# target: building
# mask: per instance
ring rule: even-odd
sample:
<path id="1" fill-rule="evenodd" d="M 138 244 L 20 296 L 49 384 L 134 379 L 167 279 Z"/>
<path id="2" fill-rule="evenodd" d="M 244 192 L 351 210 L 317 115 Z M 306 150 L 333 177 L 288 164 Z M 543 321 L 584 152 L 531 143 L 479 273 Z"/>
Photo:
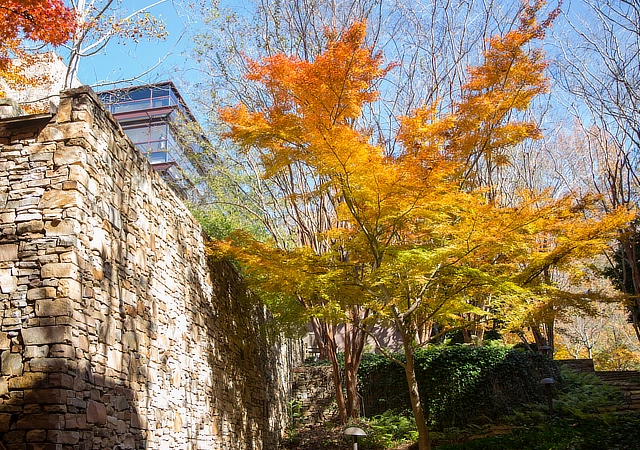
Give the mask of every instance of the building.
<path id="1" fill-rule="evenodd" d="M 151 164 L 176 191 L 184 199 L 196 201 L 204 195 L 204 187 L 201 181 L 204 171 L 202 167 L 203 147 L 207 142 L 195 118 L 173 83 L 169 81 L 158 83 L 99 92 L 98 95 L 108 111 L 110 111 L 140 152 L 147 156 Z"/>

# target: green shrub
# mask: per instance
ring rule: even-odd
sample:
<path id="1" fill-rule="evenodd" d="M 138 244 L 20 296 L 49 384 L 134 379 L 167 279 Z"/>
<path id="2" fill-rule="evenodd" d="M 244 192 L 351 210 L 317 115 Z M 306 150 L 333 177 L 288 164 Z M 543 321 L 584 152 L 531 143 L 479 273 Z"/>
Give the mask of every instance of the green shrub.
<path id="1" fill-rule="evenodd" d="M 489 422 L 509 413 L 518 405 L 544 401 L 544 391 L 539 384 L 539 380 L 549 376 L 559 379 L 559 371 L 554 363 L 542 355 L 516 351 L 501 345 L 477 347 L 465 345 L 449 346 L 431 346 L 416 353 L 416 374 L 422 401 L 431 425 L 440 428 L 473 423 Z M 365 355 L 359 373 L 359 386 L 364 402 L 364 413 L 368 416 L 379 414 L 390 409 L 401 410 L 410 408 L 407 385 L 404 370 L 399 365 L 380 355 Z"/>
<path id="2" fill-rule="evenodd" d="M 368 423 L 368 434 L 363 441 L 366 446 L 377 448 L 393 448 L 404 442 L 418 440 L 418 435 L 417 428 L 413 417 L 410 412 L 396 413 L 390 410 L 380 415 L 369 418 L 366 422 Z"/>
<path id="3" fill-rule="evenodd" d="M 510 434 L 474 440 L 459 444 L 438 445 L 437 450 L 599 450 L 603 449 L 612 450 L 640 450 L 640 413 L 632 413 L 615 416 L 609 416 L 607 421 L 598 417 L 570 420 L 565 419 L 550 421 L 543 425 L 535 427 L 524 427 L 516 429 Z"/>

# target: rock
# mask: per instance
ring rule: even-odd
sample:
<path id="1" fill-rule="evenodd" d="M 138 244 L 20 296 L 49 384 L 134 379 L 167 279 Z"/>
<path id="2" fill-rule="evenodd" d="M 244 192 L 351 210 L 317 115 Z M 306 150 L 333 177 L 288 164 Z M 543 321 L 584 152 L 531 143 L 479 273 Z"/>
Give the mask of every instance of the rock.
<path id="1" fill-rule="evenodd" d="M 107 417 L 106 408 L 104 404 L 91 400 L 90 399 L 87 403 L 86 418 L 87 422 L 96 424 L 101 425 L 105 425 L 107 422 Z"/>
<path id="2" fill-rule="evenodd" d="M 1 371 L 3 375 L 16 376 L 22 375 L 24 368 L 22 357 L 22 355 L 18 353 L 12 353 L 8 350 L 2 351 L 1 360 Z"/>
<path id="3" fill-rule="evenodd" d="M 72 329 L 70 326 L 60 325 L 55 326 L 49 326 L 25 328 L 21 330 L 23 341 L 25 345 L 40 345 L 60 343 L 70 343 L 72 338 Z"/>

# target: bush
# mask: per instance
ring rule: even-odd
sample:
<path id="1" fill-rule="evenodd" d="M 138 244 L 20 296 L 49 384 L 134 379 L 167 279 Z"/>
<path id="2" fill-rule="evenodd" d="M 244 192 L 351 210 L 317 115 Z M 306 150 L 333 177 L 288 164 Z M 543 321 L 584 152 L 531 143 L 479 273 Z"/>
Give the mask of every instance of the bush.
<path id="1" fill-rule="evenodd" d="M 418 435 L 416 424 L 411 412 L 407 411 L 399 413 L 389 410 L 380 415 L 369 418 L 366 422 L 369 430 L 367 435 L 363 440 L 364 448 L 393 448 L 407 441 L 417 441 Z"/>
<path id="2" fill-rule="evenodd" d="M 474 440 L 460 444 L 452 444 L 437 446 L 436 450 L 556 450 L 560 449 L 583 450 L 640 450 L 640 413 L 631 413 L 615 416 L 609 416 L 606 421 L 601 418 L 576 419 L 572 420 L 567 419 L 551 421 L 537 427 L 524 427 L 516 429 L 510 434 Z"/>
<path id="3" fill-rule="evenodd" d="M 511 412 L 520 404 L 544 401 L 544 391 L 539 384 L 539 380 L 546 377 L 560 378 L 557 366 L 543 355 L 516 351 L 500 345 L 477 347 L 465 345 L 450 346 L 431 346 L 416 353 L 416 374 L 422 401 L 430 424 L 438 428 L 491 421 Z M 389 409 L 402 410 L 410 408 L 406 379 L 402 367 L 382 356 L 369 354 L 364 357 L 359 373 L 360 391 L 363 395 L 364 413 L 368 416 L 379 414 Z M 395 355 L 400 359 L 403 355 Z"/>

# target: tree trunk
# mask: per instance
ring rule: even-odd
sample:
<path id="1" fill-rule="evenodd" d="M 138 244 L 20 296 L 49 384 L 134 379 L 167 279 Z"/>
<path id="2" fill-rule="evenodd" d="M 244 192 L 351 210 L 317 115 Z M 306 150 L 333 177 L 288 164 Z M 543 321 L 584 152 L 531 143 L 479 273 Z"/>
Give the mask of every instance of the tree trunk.
<path id="1" fill-rule="evenodd" d="M 547 345 L 547 341 L 540 329 L 539 325 L 532 325 L 531 328 L 532 333 L 538 350 L 540 350 L 542 346 L 543 346 Z"/>
<path id="2" fill-rule="evenodd" d="M 359 358 L 355 351 L 354 345 L 358 337 L 354 334 L 357 330 L 350 324 L 345 324 L 344 337 L 345 346 L 344 353 L 344 365 L 346 396 L 346 412 L 348 417 L 353 418 L 359 417 L 359 404 L 357 392 L 357 371 L 359 364 Z"/>
<path id="3" fill-rule="evenodd" d="M 360 398 L 357 391 L 357 375 L 363 352 L 367 334 L 366 327 L 362 326 L 360 319 L 367 316 L 367 312 L 361 313 L 356 306 L 352 317 L 354 324 L 349 323 L 345 325 L 345 385 L 347 397 L 347 415 L 351 418 L 358 418 L 360 415 Z"/>
<path id="4" fill-rule="evenodd" d="M 404 365 L 405 373 L 408 385 L 411 404 L 418 431 L 418 445 L 419 450 L 431 450 L 429 431 L 429 427 L 426 423 L 424 411 L 422 407 L 415 371 L 415 363 L 414 350 L 411 339 L 406 339 L 403 333 L 403 343 L 406 359 L 406 364 Z"/>

